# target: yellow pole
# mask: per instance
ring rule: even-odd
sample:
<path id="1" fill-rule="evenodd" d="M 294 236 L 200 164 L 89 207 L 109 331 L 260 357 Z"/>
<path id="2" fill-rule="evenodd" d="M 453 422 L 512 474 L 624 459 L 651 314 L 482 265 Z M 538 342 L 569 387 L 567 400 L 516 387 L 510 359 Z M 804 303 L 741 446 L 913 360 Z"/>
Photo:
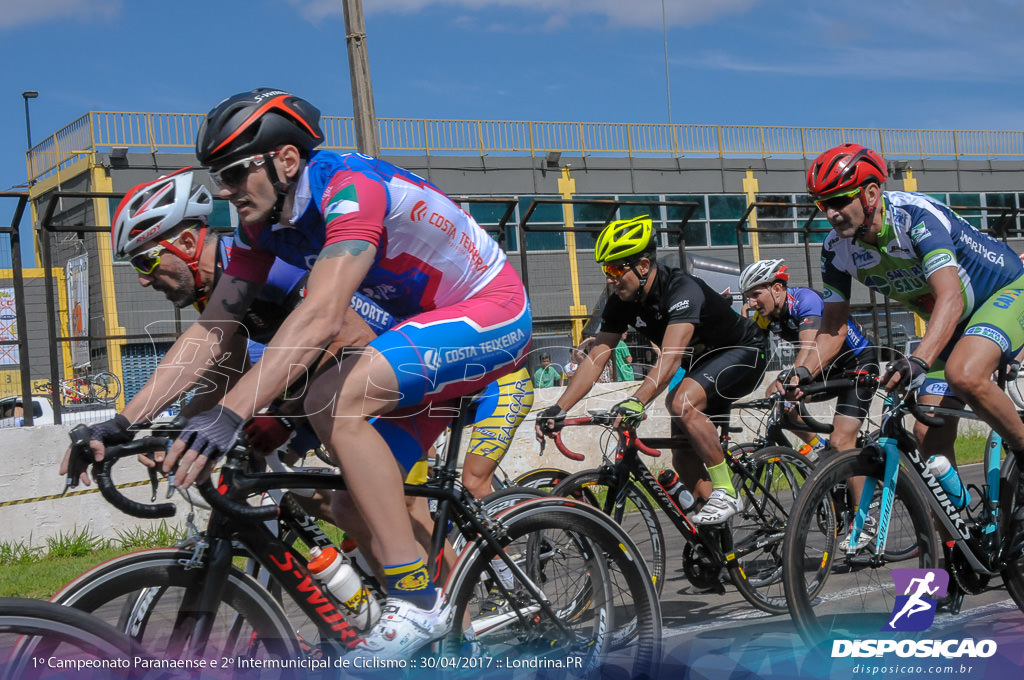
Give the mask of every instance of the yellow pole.
<path id="1" fill-rule="evenodd" d="M 746 176 L 743 181 L 743 189 L 746 196 L 748 208 L 756 201 L 756 195 L 759 189 L 758 180 L 754 176 L 753 170 L 748 168 L 746 172 Z M 748 220 L 750 227 L 755 231 L 750 232 L 750 239 L 754 261 L 760 260 L 759 245 L 759 234 L 756 230 L 757 226 L 756 208 L 749 213 Z"/>
<path id="2" fill-rule="evenodd" d="M 903 180 L 903 190 L 907 192 L 918 192 L 917 181 L 913 174 L 912 170 L 908 167 L 905 171 L 905 176 Z M 923 337 L 926 329 L 926 324 L 923 318 L 915 313 L 914 320 L 915 334 L 919 337 Z"/>
<path id="3" fill-rule="evenodd" d="M 103 315 L 105 326 L 105 336 L 124 336 L 127 330 L 119 324 L 112 264 L 112 251 L 111 236 L 109 232 L 97 232 L 98 259 L 100 268 L 101 295 L 103 306 Z M 111 372 L 124 382 L 121 351 L 125 341 L 119 338 L 107 340 L 108 367 Z M 113 183 L 103 167 L 93 165 L 92 170 L 92 185 L 96 192 L 113 192 Z M 110 225 L 111 219 L 107 198 L 93 198 L 94 212 L 97 225 Z M 116 402 L 117 409 L 121 411 L 126 403 L 123 389 Z"/>
<path id="4" fill-rule="evenodd" d="M 572 296 L 572 304 L 570 309 L 573 345 L 579 345 L 582 340 L 582 333 L 588 310 L 586 306 L 581 304 L 581 297 L 576 252 L 573 207 L 571 203 L 564 203 L 563 208 L 563 215 L 566 228 L 566 245 L 569 259 L 570 281 Z M 575 181 L 570 176 L 569 167 L 563 167 L 557 183 L 559 193 L 562 198 L 567 201 L 571 200 L 575 191 Z"/>

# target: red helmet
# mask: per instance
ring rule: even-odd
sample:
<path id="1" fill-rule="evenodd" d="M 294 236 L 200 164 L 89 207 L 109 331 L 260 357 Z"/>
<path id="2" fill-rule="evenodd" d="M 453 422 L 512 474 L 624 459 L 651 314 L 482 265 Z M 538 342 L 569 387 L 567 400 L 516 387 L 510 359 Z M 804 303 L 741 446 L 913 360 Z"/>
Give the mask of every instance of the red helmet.
<path id="1" fill-rule="evenodd" d="M 883 184 L 888 177 L 885 160 L 876 152 L 866 147 L 851 143 L 846 143 L 823 152 L 815 159 L 807 173 L 806 183 L 808 192 L 815 200 L 853 190 L 871 183 Z"/>

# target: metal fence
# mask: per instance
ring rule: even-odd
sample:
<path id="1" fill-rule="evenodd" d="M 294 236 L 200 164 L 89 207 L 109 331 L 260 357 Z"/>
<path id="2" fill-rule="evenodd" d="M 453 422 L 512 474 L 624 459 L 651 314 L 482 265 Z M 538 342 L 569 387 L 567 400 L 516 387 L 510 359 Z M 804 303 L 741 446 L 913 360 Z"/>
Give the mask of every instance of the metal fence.
<path id="1" fill-rule="evenodd" d="M 382 153 L 511 155 L 543 156 L 550 151 L 570 154 L 642 157 L 777 157 L 808 158 L 846 141 L 867 145 L 890 159 L 1024 159 L 1024 131 L 1002 130 L 944 130 L 688 124 L 378 118 L 377 123 Z M 79 158 L 98 151 L 111 151 L 119 147 L 154 153 L 161 151 L 191 151 L 203 116 L 199 114 L 91 111 L 34 145 L 27 155 L 28 176 L 34 180 L 56 174 Z M 320 120 L 326 137 L 324 148 L 336 150 L 356 150 L 354 118 L 325 116 Z"/>

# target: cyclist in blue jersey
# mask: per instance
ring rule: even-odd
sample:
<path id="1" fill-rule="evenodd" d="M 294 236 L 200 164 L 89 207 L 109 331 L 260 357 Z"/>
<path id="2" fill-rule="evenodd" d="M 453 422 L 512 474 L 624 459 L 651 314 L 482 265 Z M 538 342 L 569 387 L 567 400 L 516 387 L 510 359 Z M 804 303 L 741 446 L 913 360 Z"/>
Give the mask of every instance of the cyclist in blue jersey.
<path id="1" fill-rule="evenodd" d="M 1024 426 L 1008 396 L 990 379 L 997 368 L 1009 362 L 1024 345 L 1024 327 L 1017 321 L 1024 316 L 1024 268 L 1017 254 L 1007 245 L 979 231 L 944 204 L 924 194 L 881 190 L 888 175 L 884 159 L 870 148 L 848 143 L 825 151 L 813 163 L 807 173 L 807 190 L 833 228 L 822 246 L 822 269 L 825 288 L 822 324 L 816 338 L 818 354 L 799 363 L 810 375 L 821 371 L 821 364 L 839 352 L 845 339 L 852 279 L 857 279 L 880 294 L 900 302 L 929 321 L 924 338 L 911 355 L 889 363 L 882 384 L 887 390 L 909 385 L 920 387 L 921 402 L 956 406 L 955 398 L 967 403 L 988 425 L 1001 434 L 1012 452 L 1024 450 Z M 955 421 L 940 428 L 914 427 L 922 450 L 954 459 L 953 442 L 957 430 Z"/>
<path id="2" fill-rule="evenodd" d="M 794 361 L 795 368 L 781 372 L 767 387 L 767 394 L 782 392 L 794 374 L 803 374 L 808 370 L 802 367 L 810 362 L 809 357 L 816 352 L 815 339 L 820 328 L 824 305 L 821 296 L 814 290 L 789 285 L 789 277 L 784 260 L 780 259 L 759 260 L 744 269 L 739 278 L 739 285 L 753 314 L 752 319 L 762 328 L 797 347 L 797 355 Z M 872 396 L 871 392 L 851 387 L 838 396 L 833 424 L 835 428 L 830 440 L 832 448 L 842 451 L 855 447 L 859 427 L 868 413 Z M 843 343 L 837 355 L 826 363 L 825 373 L 837 376 L 848 370 L 878 370 L 877 348 L 873 346 L 859 324 L 850 318 L 846 325 Z M 797 432 L 809 444 L 813 441 L 811 433 Z M 816 450 L 824 449 L 823 441 Z"/>

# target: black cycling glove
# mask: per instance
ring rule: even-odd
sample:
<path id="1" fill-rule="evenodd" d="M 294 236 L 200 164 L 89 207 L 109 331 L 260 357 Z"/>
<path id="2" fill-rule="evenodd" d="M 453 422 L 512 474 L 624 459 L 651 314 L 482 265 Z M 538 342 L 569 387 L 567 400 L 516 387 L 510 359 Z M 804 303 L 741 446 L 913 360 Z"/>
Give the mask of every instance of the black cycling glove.
<path id="1" fill-rule="evenodd" d="M 242 417 L 224 406 L 218 405 L 211 409 L 195 416 L 189 420 L 187 425 L 183 428 L 178 440 L 185 442 L 187 449 L 195 450 L 199 454 L 207 457 L 211 460 L 216 460 L 233 446 L 244 424 Z"/>
<path id="2" fill-rule="evenodd" d="M 537 420 L 542 432 L 546 434 L 550 434 L 559 430 L 563 427 L 565 418 L 567 413 L 563 408 L 556 404 L 546 408 L 538 413 Z M 554 421 L 553 425 L 548 424 L 549 420 Z"/>
<path id="3" fill-rule="evenodd" d="M 930 367 L 924 360 L 916 356 L 909 356 L 890 362 L 886 367 L 886 373 L 882 376 L 880 384 L 884 386 L 897 372 L 901 375 L 897 390 L 905 388 L 911 390 L 919 388 L 924 382 Z"/>
<path id="4" fill-rule="evenodd" d="M 798 366 L 787 370 L 781 371 L 776 380 L 784 386 L 789 386 L 791 380 L 795 375 L 798 379 L 798 385 L 803 385 L 813 382 L 813 377 L 808 368 L 804 366 Z"/>
<path id="5" fill-rule="evenodd" d="M 128 443 L 133 439 L 133 435 L 129 430 L 133 425 L 126 417 L 121 414 L 117 414 L 113 418 L 91 426 L 90 428 L 92 439 L 101 441 L 105 446 L 112 445 L 118 445 Z"/>

